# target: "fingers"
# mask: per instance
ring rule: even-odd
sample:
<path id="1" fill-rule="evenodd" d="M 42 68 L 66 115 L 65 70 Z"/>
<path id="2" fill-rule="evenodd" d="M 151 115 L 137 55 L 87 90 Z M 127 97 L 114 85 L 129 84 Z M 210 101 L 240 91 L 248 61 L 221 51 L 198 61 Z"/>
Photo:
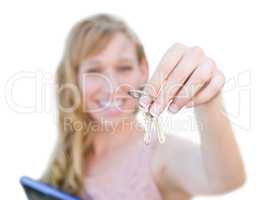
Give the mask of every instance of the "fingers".
<path id="1" fill-rule="evenodd" d="M 215 70 L 216 70 L 216 66 L 215 62 L 211 59 L 206 57 L 204 60 L 204 62 L 200 65 L 198 67 L 193 73 L 189 79 L 185 84 L 181 90 L 177 93 L 174 99 L 168 107 L 168 110 L 173 113 L 177 112 L 190 101 L 191 101 L 196 94 L 200 91 L 200 89 L 204 87 L 211 79 Z"/>
<path id="2" fill-rule="evenodd" d="M 200 92 L 186 105 L 186 107 L 190 107 L 200 105 L 200 104 L 209 102 L 212 99 L 218 94 L 223 87 L 225 83 L 225 79 L 224 75 L 221 71 L 217 70 L 214 74 L 211 80 L 202 91 L 198 91 Z"/>
<path id="3" fill-rule="evenodd" d="M 202 49 L 198 47 L 190 48 L 178 43 L 171 47 L 162 59 L 152 77 L 144 87 L 144 92 L 149 95 L 142 96 L 139 100 L 139 104 L 142 109 L 147 112 L 149 111 L 153 116 L 158 117 L 165 108 L 168 107 L 169 111 L 175 113 L 185 106 L 191 106 L 201 104 L 211 100 L 215 96 L 217 95 L 224 85 L 224 76 L 222 72 L 218 71 L 215 63 L 211 58 L 206 57 Z"/>
<path id="4" fill-rule="evenodd" d="M 204 55 L 203 51 L 199 48 L 195 47 L 196 48 L 191 48 L 187 50 L 183 56 L 182 60 L 181 60 L 170 74 L 166 82 L 161 89 L 157 97 L 154 102 L 150 108 L 150 113 L 154 116 L 159 116 L 162 111 L 167 107 L 170 101 L 173 100 L 178 91 L 182 88 L 184 84 L 190 77 L 193 72 L 198 66 L 202 61 L 204 57 Z"/>
<path id="5" fill-rule="evenodd" d="M 177 64 L 181 59 L 187 47 L 185 45 L 178 43 L 176 43 L 170 48 L 161 60 L 156 70 L 153 74 L 152 77 L 144 87 L 144 91 L 151 96 L 156 97 L 158 94 L 162 84 L 163 84 L 165 80 L 176 66 Z M 150 105 L 151 104 L 153 99 L 147 96 L 143 96 L 140 100 L 139 103 L 144 109 L 148 110 Z"/>

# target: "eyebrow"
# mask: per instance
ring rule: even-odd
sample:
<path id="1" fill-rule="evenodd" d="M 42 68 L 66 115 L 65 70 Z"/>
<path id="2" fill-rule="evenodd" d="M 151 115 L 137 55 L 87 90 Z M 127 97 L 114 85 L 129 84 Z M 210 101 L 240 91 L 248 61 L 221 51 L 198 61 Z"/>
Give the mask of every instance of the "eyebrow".
<path id="1" fill-rule="evenodd" d="M 103 64 L 102 63 L 102 62 L 96 59 L 89 59 L 85 61 L 84 64 L 95 65 Z M 119 59 L 118 58 L 117 63 L 124 62 L 133 63 L 135 62 L 131 59 L 133 58 L 131 58 L 124 57 Z"/>
<path id="2" fill-rule="evenodd" d="M 117 61 L 119 62 L 129 62 L 133 63 L 134 61 L 130 58 L 122 58 Z"/>
<path id="3" fill-rule="evenodd" d="M 131 57 L 121 57 L 116 60 L 116 64 L 129 64 L 136 65 L 136 61 Z"/>
<path id="4" fill-rule="evenodd" d="M 97 60 L 93 59 L 88 59 L 90 60 L 85 60 L 83 64 L 89 64 L 92 65 L 90 64 L 96 65 L 101 64 L 101 62 Z"/>

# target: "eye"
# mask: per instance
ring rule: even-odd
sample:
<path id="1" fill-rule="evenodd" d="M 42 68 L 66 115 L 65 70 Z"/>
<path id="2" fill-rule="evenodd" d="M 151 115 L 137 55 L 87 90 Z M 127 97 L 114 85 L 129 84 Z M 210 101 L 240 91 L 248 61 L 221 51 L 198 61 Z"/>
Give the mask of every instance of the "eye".
<path id="1" fill-rule="evenodd" d="M 118 69 L 118 71 L 124 72 L 129 71 L 133 69 L 133 67 L 129 65 L 122 65 L 124 66 L 120 66 L 116 69 Z"/>
<path id="2" fill-rule="evenodd" d="M 90 68 L 85 71 L 88 73 L 100 73 L 101 71 L 101 69 L 99 68 L 94 67 L 96 68 Z"/>

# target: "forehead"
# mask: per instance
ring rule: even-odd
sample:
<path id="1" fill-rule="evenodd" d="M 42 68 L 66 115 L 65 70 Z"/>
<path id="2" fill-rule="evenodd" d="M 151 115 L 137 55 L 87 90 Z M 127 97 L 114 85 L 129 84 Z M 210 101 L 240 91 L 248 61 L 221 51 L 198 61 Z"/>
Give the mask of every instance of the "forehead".
<path id="1" fill-rule="evenodd" d="M 137 61 L 137 58 L 135 46 L 131 39 L 128 38 L 128 37 L 121 33 L 116 33 L 111 39 L 105 47 L 99 52 L 95 55 L 92 55 L 86 59 L 86 62 L 100 61 L 109 62 L 113 62 L 121 60 L 129 60 L 134 62 Z"/>

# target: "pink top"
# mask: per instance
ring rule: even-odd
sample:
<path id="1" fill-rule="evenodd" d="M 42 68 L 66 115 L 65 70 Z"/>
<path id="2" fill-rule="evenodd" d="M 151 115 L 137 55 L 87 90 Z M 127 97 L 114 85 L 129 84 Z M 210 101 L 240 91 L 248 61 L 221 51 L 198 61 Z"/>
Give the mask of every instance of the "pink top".
<path id="1" fill-rule="evenodd" d="M 153 179 L 151 164 L 153 146 L 154 142 L 149 145 L 144 144 L 143 140 L 133 147 L 130 155 L 120 165 L 118 169 L 111 173 L 106 173 L 101 176 L 90 176 L 85 178 L 85 183 L 86 191 L 83 196 L 83 200 L 135 200 L 160 200 L 162 199 L 158 189 Z"/>

